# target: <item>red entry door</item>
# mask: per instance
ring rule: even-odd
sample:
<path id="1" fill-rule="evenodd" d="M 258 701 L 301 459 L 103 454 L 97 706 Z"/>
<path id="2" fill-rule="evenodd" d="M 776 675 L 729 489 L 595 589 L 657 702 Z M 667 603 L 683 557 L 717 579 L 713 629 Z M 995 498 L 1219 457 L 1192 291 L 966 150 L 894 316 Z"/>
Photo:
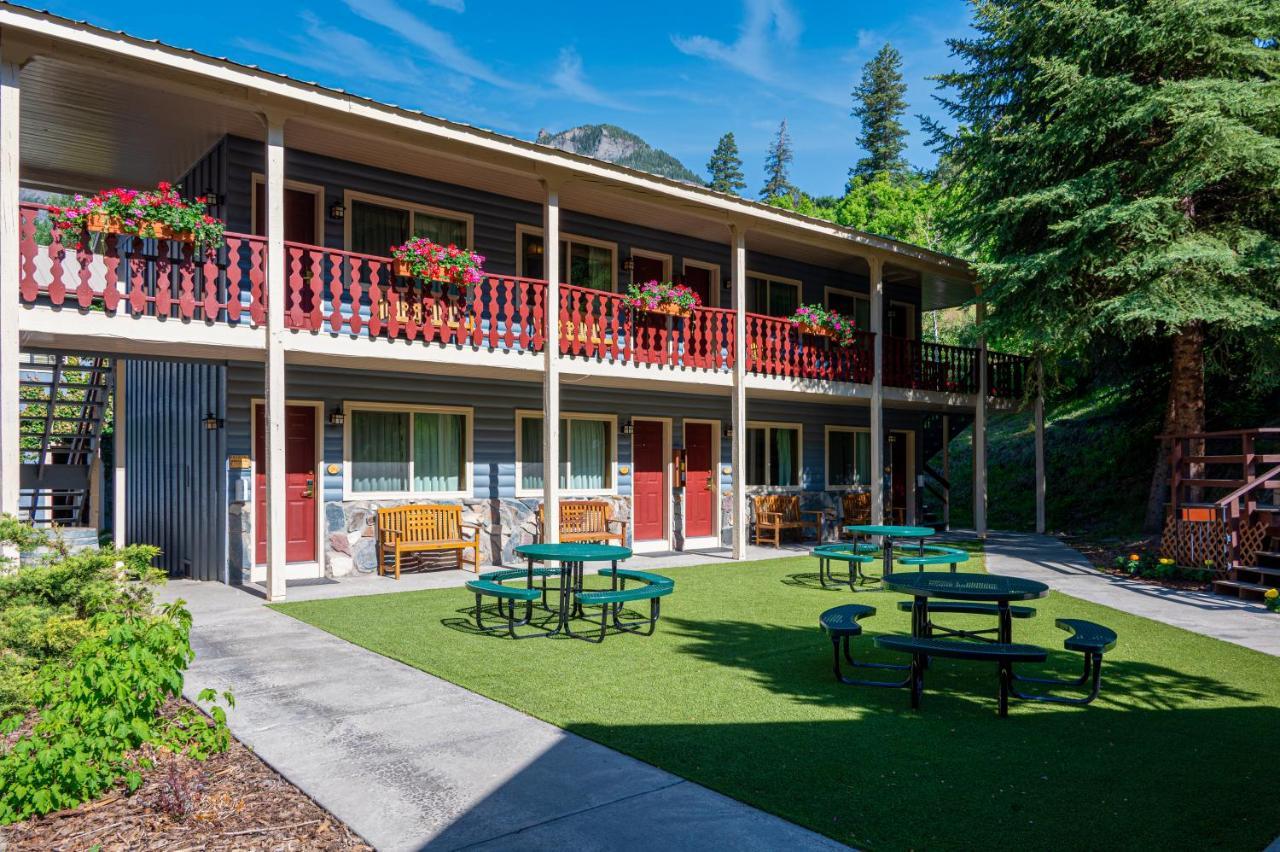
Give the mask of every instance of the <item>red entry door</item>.
<path id="1" fill-rule="evenodd" d="M 285 444 L 286 448 L 286 562 L 311 562 L 316 560 L 316 492 L 317 484 L 315 467 L 316 449 L 316 410 L 313 406 L 287 405 L 286 410 Z M 255 513 L 256 564 L 265 564 L 267 560 L 267 535 L 265 418 L 263 405 L 255 405 Z"/>
<path id="2" fill-rule="evenodd" d="M 711 269 L 689 266 L 685 268 L 684 283 L 698 295 L 701 304 L 708 307 L 712 305 L 711 287 L 712 283 L 712 274 Z"/>
<path id="3" fill-rule="evenodd" d="M 634 540 L 639 541 L 653 541 L 665 539 L 665 494 L 664 423 L 660 421 L 633 420 L 633 518 Z"/>
<path id="4" fill-rule="evenodd" d="M 690 538 L 706 537 L 714 534 L 714 513 L 717 502 L 716 463 L 713 454 L 713 426 L 706 423 L 685 423 L 686 463 L 685 537 Z"/>

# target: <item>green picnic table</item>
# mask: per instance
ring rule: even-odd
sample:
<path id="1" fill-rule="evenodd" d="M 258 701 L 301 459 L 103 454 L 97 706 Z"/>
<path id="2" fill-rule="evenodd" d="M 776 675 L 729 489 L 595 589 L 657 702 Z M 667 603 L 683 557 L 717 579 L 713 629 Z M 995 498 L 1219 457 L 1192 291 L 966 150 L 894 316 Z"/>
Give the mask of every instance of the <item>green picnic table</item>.
<path id="1" fill-rule="evenodd" d="M 619 562 L 630 558 L 634 554 L 630 548 L 613 545 L 569 542 L 520 545 L 515 548 L 515 553 L 527 560 L 528 587 L 533 588 L 535 575 L 534 562 L 557 563 L 560 571 L 560 602 L 557 627 L 547 635 L 553 635 L 568 630 L 569 619 L 584 616 L 579 596 L 583 591 L 583 576 L 586 563 L 609 563 L 615 572 Z"/>
<path id="2" fill-rule="evenodd" d="M 882 537 L 883 565 L 883 575 L 888 576 L 893 571 L 893 551 L 895 538 L 913 538 L 918 539 L 922 549 L 924 538 L 935 535 L 936 531 L 932 527 L 893 525 L 871 525 L 851 525 L 844 528 L 846 532 L 862 535 Z"/>

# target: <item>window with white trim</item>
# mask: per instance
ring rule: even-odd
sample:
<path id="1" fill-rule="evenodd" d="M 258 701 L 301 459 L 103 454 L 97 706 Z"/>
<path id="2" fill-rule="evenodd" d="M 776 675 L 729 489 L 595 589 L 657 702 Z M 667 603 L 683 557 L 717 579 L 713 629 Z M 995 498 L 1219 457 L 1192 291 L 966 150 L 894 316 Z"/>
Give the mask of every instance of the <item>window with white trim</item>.
<path id="1" fill-rule="evenodd" d="M 384 199 L 350 194 L 347 203 L 350 250 L 357 253 L 387 256 L 391 247 L 402 244 L 412 237 L 425 237 L 439 244 L 470 248 L 471 219 L 467 215 Z"/>
<path id="2" fill-rule="evenodd" d="M 562 234 L 559 263 L 560 281 L 572 285 L 608 291 L 615 291 L 616 257 L 616 244 L 566 234 Z M 520 227 L 517 232 L 520 267 L 519 274 L 523 277 L 545 279 L 544 259 L 545 255 L 544 239 L 541 230 Z"/>
<path id="3" fill-rule="evenodd" d="M 854 427 L 828 426 L 826 432 L 825 464 L 826 468 L 826 488 L 830 490 L 853 489 L 870 487 L 870 434 L 868 430 Z"/>
<path id="4" fill-rule="evenodd" d="M 870 326 L 870 300 L 868 296 L 841 289 L 830 288 L 826 289 L 826 307 L 854 320 L 855 327 L 861 330 L 868 330 Z"/>
<path id="5" fill-rule="evenodd" d="M 747 276 L 747 287 L 746 300 L 748 312 L 777 317 L 790 317 L 801 304 L 801 287 L 800 282 L 751 275 Z"/>
<path id="6" fill-rule="evenodd" d="M 561 418 L 559 447 L 560 461 L 559 485 L 563 491 L 573 493 L 598 493 L 611 491 L 615 486 L 614 470 L 616 462 L 616 418 L 607 415 L 565 414 Z M 517 494 L 539 494 L 543 488 L 543 414 L 536 412 L 517 412 Z"/>
<path id="7" fill-rule="evenodd" d="M 800 486 L 802 429 L 798 424 L 755 423 L 748 425 L 746 447 L 747 464 L 746 485 L 751 486 L 796 487 Z"/>
<path id="8" fill-rule="evenodd" d="M 345 413 L 346 471 L 344 492 L 352 496 L 395 496 L 418 495 L 464 496 L 470 493 L 471 409 L 348 404 Z"/>

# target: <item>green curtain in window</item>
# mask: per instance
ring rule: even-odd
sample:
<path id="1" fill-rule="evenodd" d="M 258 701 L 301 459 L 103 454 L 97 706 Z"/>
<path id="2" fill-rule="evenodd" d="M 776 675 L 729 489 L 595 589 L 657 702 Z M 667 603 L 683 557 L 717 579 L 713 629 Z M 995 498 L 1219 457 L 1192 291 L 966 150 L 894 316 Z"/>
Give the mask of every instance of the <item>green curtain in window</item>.
<path id="1" fill-rule="evenodd" d="M 521 440 L 521 489 L 538 490 L 543 489 L 543 455 L 542 418 L 526 417 L 520 420 Z"/>
<path id="2" fill-rule="evenodd" d="M 869 299 L 863 299 L 859 298 L 854 300 L 855 302 L 853 316 L 857 328 L 863 330 L 868 330 L 870 327 L 870 303 Z"/>
<path id="3" fill-rule="evenodd" d="M 569 249 L 569 272 L 568 283 L 573 285 L 609 291 L 613 288 L 612 252 L 608 248 L 578 243 L 571 243 Z"/>
<path id="4" fill-rule="evenodd" d="M 869 486 L 871 469 L 870 458 L 870 435 L 866 432 L 859 432 L 854 434 L 855 440 L 854 484 L 858 485 Z"/>
<path id="5" fill-rule="evenodd" d="M 428 413 L 416 413 L 414 417 L 414 438 L 413 442 L 414 468 L 413 490 L 420 492 L 453 492 L 462 490 L 464 479 L 465 449 L 465 416 L 458 414 Z"/>
<path id="6" fill-rule="evenodd" d="M 773 484 L 782 486 L 797 485 L 794 452 L 794 431 L 789 429 L 774 429 L 773 434 L 775 454 L 773 468 Z"/>
<path id="7" fill-rule="evenodd" d="M 408 415 L 398 412 L 354 411 L 351 416 L 352 490 L 356 492 L 398 492 L 408 490 Z"/>
<path id="8" fill-rule="evenodd" d="M 405 242 L 410 234 L 409 211 L 353 200 L 350 213 L 351 221 L 351 247 L 354 252 L 379 256 L 389 256 L 391 247 Z"/>
<path id="9" fill-rule="evenodd" d="M 569 439 L 569 452 L 570 488 L 574 490 L 600 490 L 607 487 L 608 447 L 608 424 L 602 421 L 590 420 L 576 420 L 571 423 Z"/>
<path id="10" fill-rule="evenodd" d="M 775 317 L 790 317 L 799 306 L 799 297 L 798 288 L 790 284 L 775 282 L 769 282 L 768 314 Z"/>
<path id="11" fill-rule="evenodd" d="M 422 213 L 415 213 L 413 217 L 414 235 L 427 237 L 438 244 L 445 245 L 452 244 L 459 247 L 468 248 L 466 222 L 463 220 L 434 216 Z"/>

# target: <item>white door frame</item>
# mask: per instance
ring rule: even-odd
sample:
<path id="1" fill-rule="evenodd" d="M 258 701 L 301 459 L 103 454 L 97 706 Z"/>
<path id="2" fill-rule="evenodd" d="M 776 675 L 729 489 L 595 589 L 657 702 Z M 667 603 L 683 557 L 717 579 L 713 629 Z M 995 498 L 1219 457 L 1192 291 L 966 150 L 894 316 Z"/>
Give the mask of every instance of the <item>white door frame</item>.
<path id="1" fill-rule="evenodd" d="M 316 533 L 315 538 L 316 552 L 314 560 L 301 562 L 288 562 L 285 566 L 285 579 L 315 579 L 323 576 L 324 517 L 323 460 L 324 418 L 325 402 L 318 400 L 286 399 L 286 413 L 288 406 L 308 406 L 315 409 L 315 447 Z M 267 565 L 257 563 L 256 554 L 257 531 L 256 498 L 256 477 L 257 469 L 256 446 L 256 413 L 258 407 L 265 404 L 265 400 L 259 396 L 251 399 L 250 416 L 250 491 L 251 583 L 265 582 L 267 577 Z"/>
<path id="2" fill-rule="evenodd" d="M 915 467 L 915 444 L 916 434 L 914 430 L 892 429 L 887 430 L 888 434 L 905 441 L 906 474 L 905 487 L 905 501 L 904 522 L 909 525 L 915 523 L 915 500 L 916 496 Z M 889 500 L 887 504 L 892 509 L 892 485 L 890 482 Z M 892 458 L 890 454 L 888 463 L 892 464 Z M 891 521 L 896 524 L 896 519 Z"/>
<path id="3" fill-rule="evenodd" d="M 633 427 L 631 438 L 631 471 L 632 521 L 630 525 L 632 537 L 631 545 L 633 552 L 639 553 L 668 551 L 672 549 L 673 510 L 672 429 L 672 418 L 651 416 L 633 416 L 630 421 Z M 635 536 L 635 502 L 636 498 L 635 481 L 636 464 L 634 426 L 637 421 L 658 422 L 662 424 L 663 440 L 663 478 L 661 493 L 664 497 L 663 538 L 649 541 L 636 541 Z"/>
<path id="4" fill-rule="evenodd" d="M 721 521 L 720 502 L 721 432 L 720 419 L 684 418 L 682 425 L 682 446 L 687 450 L 687 425 L 692 424 L 707 424 L 711 426 L 712 438 L 712 479 L 715 497 L 713 501 L 712 524 L 712 535 L 692 538 L 685 535 L 682 550 L 692 550 L 716 548 L 721 547 Z M 687 524 L 688 515 L 686 499 L 686 508 L 682 519 Z"/>

